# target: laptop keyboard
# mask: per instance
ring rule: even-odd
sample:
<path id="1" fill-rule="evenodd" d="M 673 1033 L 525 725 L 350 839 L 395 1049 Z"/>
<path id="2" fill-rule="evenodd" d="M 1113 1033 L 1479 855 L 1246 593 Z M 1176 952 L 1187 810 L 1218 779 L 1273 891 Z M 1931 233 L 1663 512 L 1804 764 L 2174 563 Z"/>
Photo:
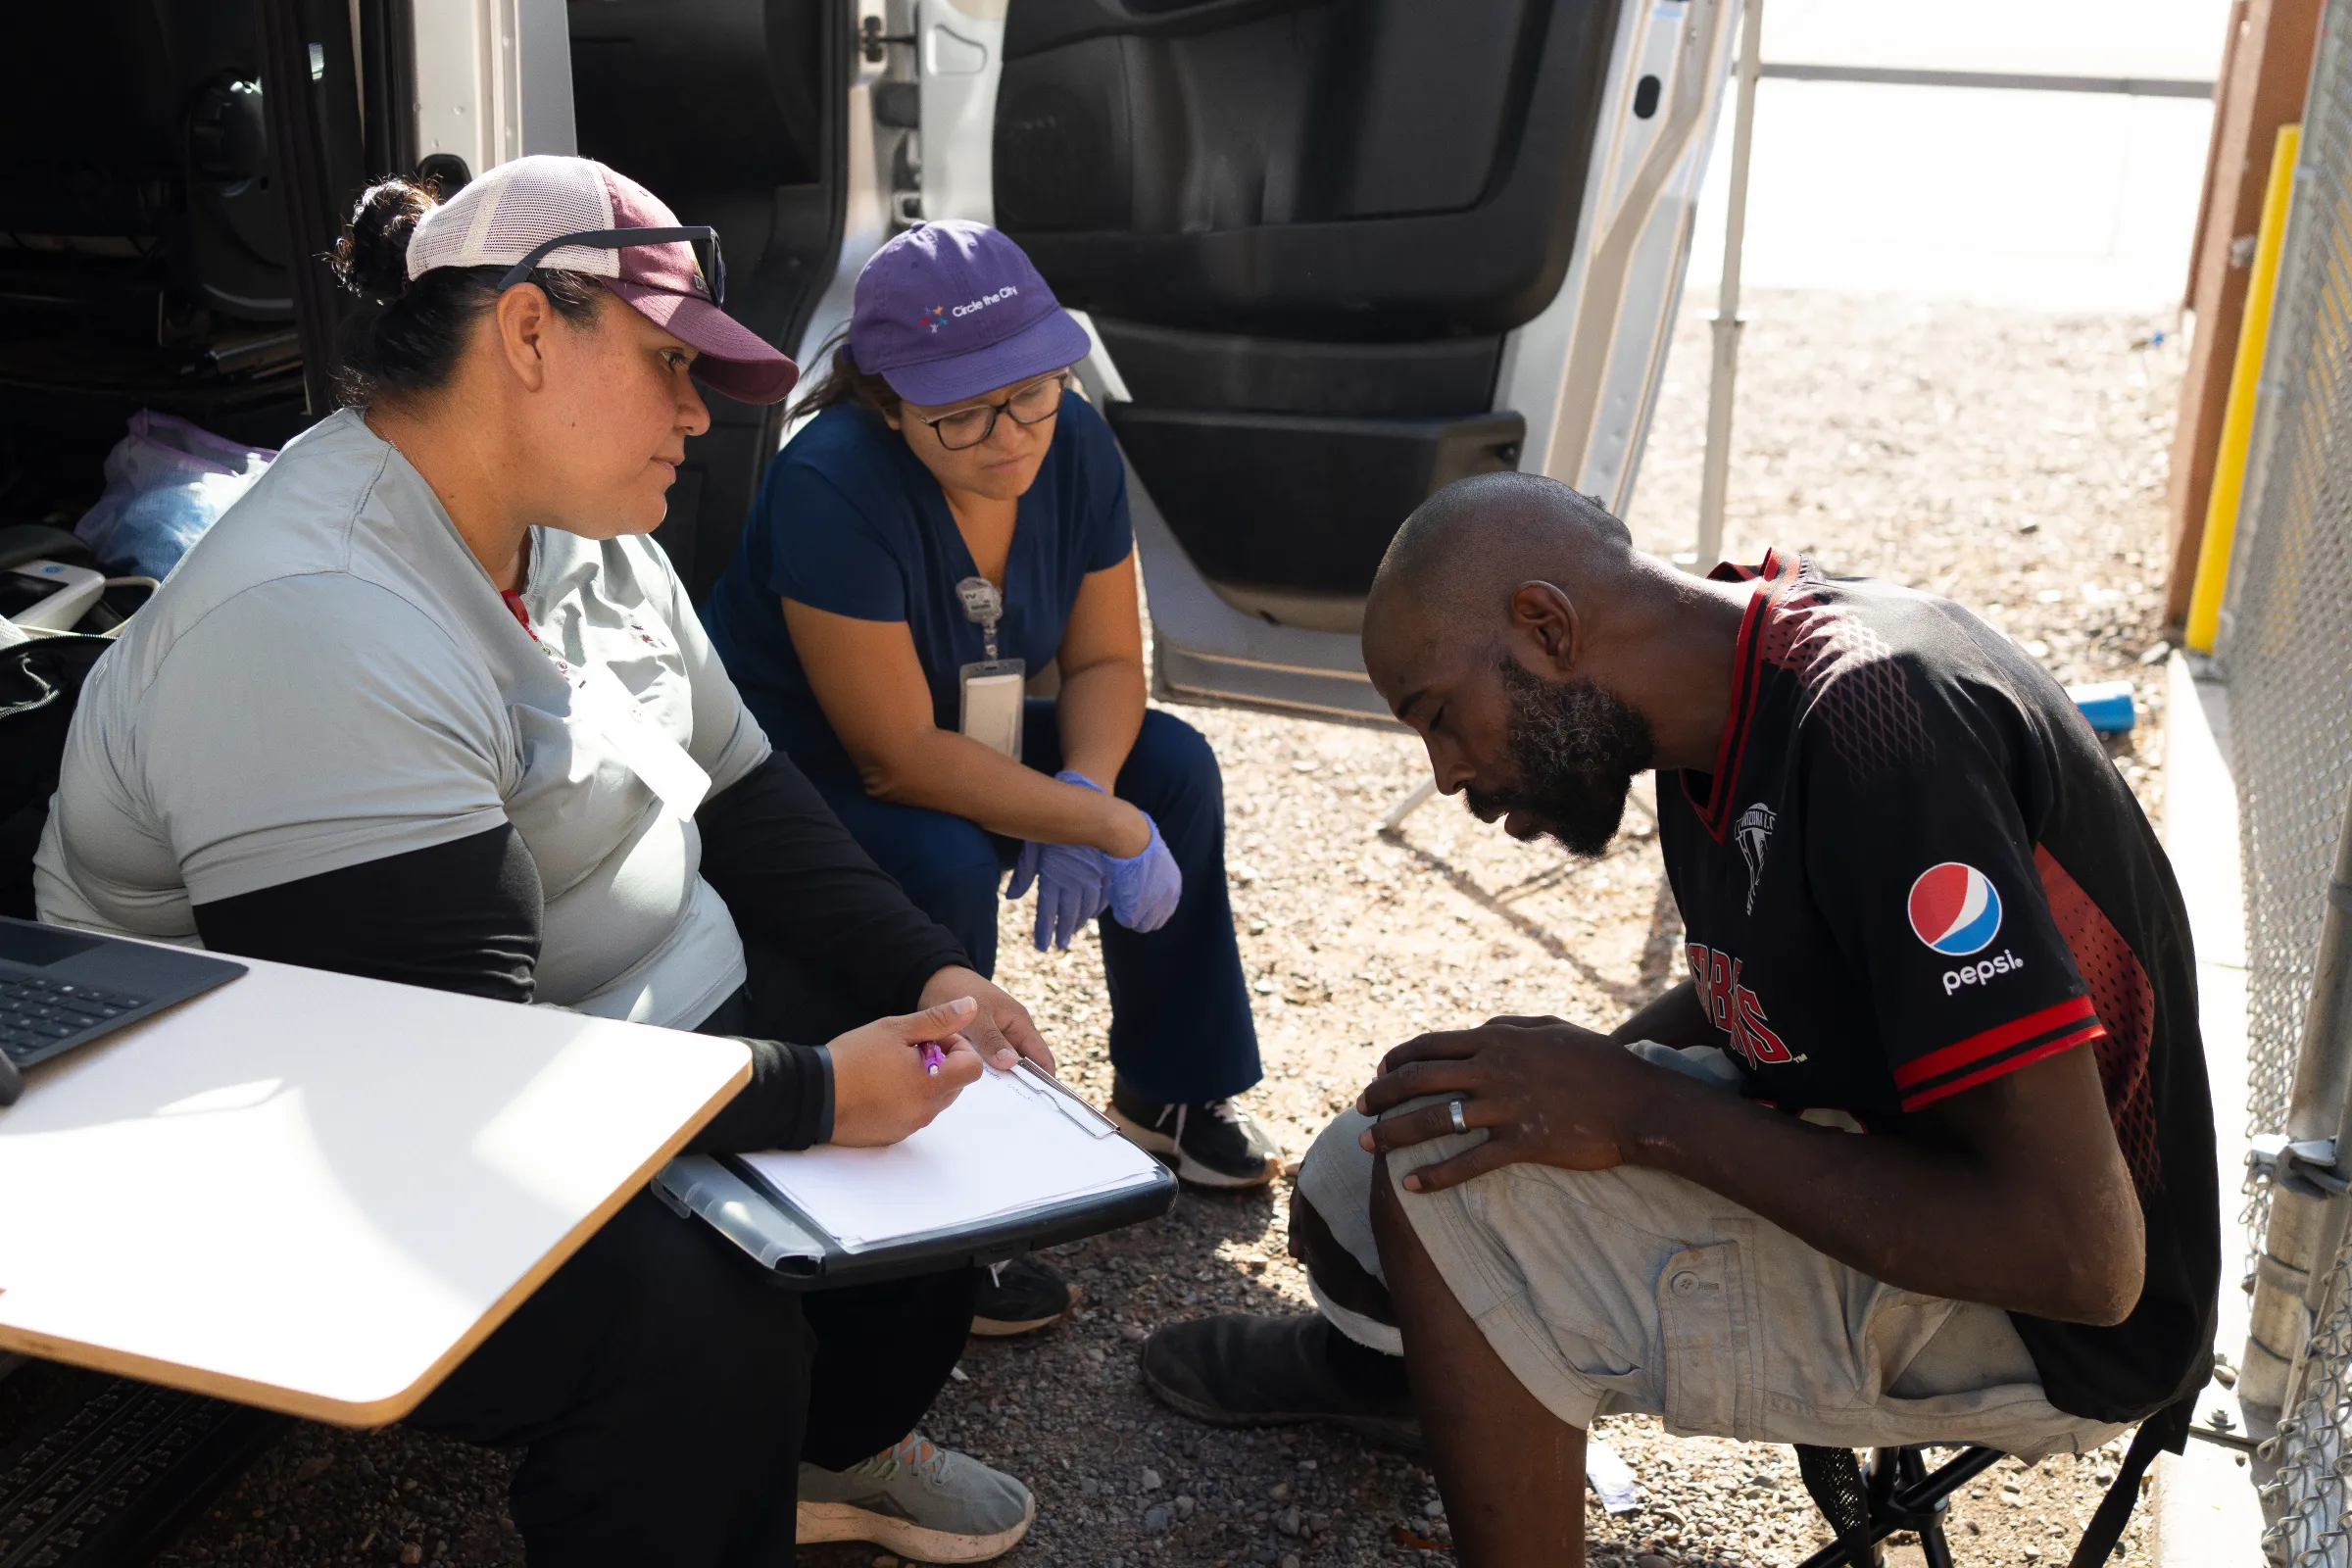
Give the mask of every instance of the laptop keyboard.
<path id="1" fill-rule="evenodd" d="M 144 1005 L 149 1000 L 79 985 L 43 979 L 0 976 L 0 1050 L 17 1062 L 26 1062 Z"/>

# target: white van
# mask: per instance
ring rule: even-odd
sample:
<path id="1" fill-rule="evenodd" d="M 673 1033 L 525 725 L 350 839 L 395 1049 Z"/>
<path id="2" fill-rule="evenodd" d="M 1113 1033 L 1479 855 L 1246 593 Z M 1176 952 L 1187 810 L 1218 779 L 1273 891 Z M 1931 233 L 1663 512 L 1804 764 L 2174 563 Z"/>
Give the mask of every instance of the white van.
<path id="1" fill-rule="evenodd" d="M 734 314 L 804 360 L 845 319 L 858 268 L 897 226 L 926 216 L 991 220 L 1018 239 L 1101 345 L 1081 373 L 1128 455 L 1161 695 L 1385 722 L 1355 649 L 1360 598 L 1393 529 L 1426 493 L 1461 474 L 1513 467 L 1554 475 L 1623 511 L 1635 482 L 1739 16 L 1734 0 L 75 0 L 24 13 L 2 65 L 9 163 L 0 184 L 0 523 L 72 519 L 99 489 L 99 462 L 134 409 L 157 408 L 256 445 L 275 445 L 329 406 L 337 299 L 318 258 L 369 173 L 422 169 L 453 184 L 521 152 L 581 152 L 620 168 L 724 238 Z M 660 537 L 699 595 L 726 564 L 763 466 L 785 434 L 779 412 L 713 401 L 714 428 L 693 444 Z"/>

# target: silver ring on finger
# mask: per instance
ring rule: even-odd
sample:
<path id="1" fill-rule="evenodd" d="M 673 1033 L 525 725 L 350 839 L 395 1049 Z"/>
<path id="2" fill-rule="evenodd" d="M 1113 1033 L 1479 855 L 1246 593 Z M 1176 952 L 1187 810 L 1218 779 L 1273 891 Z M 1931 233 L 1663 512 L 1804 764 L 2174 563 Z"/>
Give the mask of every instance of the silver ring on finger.
<path id="1" fill-rule="evenodd" d="M 1466 1134 L 1470 1129 L 1466 1121 L 1463 1101 L 1456 1099 L 1448 1102 L 1448 1109 L 1452 1130 L 1458 1134 Z"/>

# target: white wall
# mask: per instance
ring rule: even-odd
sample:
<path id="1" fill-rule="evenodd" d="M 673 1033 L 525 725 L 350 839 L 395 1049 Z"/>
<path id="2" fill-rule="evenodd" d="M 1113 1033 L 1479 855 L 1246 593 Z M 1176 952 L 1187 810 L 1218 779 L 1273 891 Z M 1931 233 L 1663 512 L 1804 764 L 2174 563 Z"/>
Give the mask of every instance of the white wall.
<path id="1" fill-rule="evenodd" d="M 2195 100 L 1768 79 L 1759 84 L 1744 279 L 1755 286 L 1905 293 L 2060 310 L 2158 311 L 2179 302 L 2185 280 L 2212 107 Z M 1767 61 L 2087 75 L 2211 78 L 2219 72 L 2228 0 L 1979 0 L 1967 6 L 1861 0 L 1765 0 L 1763 57 Z M 1712 289 L 1720 265 L 1730 120 L 1726 117 L 1702 202 L 1690 277 L 1693 289 Z"/>
<path id="2" fill-rule="evenodd" d="M 2210 77 L 2217 72 L 2229 9 L 2227 0 L 1767 0 L 1764 58 L 1802 62 L 2101 75 Z"/>

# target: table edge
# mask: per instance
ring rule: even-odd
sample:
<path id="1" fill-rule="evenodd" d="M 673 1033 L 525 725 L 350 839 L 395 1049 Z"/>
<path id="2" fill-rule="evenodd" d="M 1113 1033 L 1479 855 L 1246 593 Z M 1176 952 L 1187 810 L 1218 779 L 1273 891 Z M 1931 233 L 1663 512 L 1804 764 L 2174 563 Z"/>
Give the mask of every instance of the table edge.
<path id="1" fill-rule="evenodd" d="M 682 1149 L 752 1079 L 753 1063 L 748 1048 L 738 1068 L 648 1159 L 556 1243 L 437 1359 L 406 1387 L 374 1400 L 349 1400 L 184 1365 L 138 1353 L 0 1324 L 0 1350 L 121 1376 L 334 1425 L 363 1429 L 390 1425 L 410 1414 L 526 1299 L 628 1200 L 647 1188 L 654 1174 Z"/>

